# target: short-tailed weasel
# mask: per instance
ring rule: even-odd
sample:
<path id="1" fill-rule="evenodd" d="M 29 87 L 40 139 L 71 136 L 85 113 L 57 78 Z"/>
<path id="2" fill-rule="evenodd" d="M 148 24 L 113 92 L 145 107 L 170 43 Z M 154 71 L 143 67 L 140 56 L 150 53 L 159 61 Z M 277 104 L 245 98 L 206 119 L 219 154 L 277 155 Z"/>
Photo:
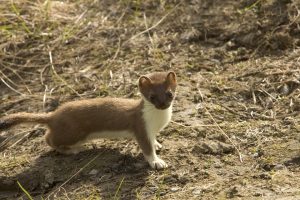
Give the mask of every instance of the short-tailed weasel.
<path id="1" fill-rule="evenodd" d="M 150 166 L 157 169 L 166 168 L 167 164 L 157 156 L 156 150 L 162 146 L 156 141 L 156 134 L 164 128 L 169 123 L 172 113 L 172 105 L 175 95 L 176 85 L 177 87 L 176 74 L 173 72 L 156 72 L 145 76 L 141 76 L 138 81 L 139 88 L 142 98 L 137 100 L 116 98 L 100 98 L 85 100 L 75 101 L 64 104 L 55 111 L 50 113 L 37 114 L 33 113 L 18 113 L 9 115 L 0 119 L 0 130 L 5 129 L 20 123 L 37 123 L 46 124 L 48 128 L 46 134 L 46 142 L 53 148 L 62 153 L 78 153 L 82 144 L 89 140 L 99 138 L 134 138 L 137 142 Z"/>

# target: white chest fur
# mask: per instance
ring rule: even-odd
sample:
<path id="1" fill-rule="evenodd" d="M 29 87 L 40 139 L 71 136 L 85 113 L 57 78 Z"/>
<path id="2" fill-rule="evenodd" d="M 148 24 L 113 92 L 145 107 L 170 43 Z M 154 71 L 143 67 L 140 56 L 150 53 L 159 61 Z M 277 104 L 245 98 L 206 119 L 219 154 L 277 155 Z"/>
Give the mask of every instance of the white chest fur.
<path id="1" fill-rule="evenodd" d="M 155 108 L 155 106 L 146 100 L 145 101 L 145 102 L 143 110 L 143 117 L 145 122 L 146 128 L 146 129 L 149 139 L 153 141 L 155 138 L 156 134 L 160 131 L 170 122 L 172 114 L 172 104 L 168 109 L 162 110 L 158 110 L 160 109 Z"/>

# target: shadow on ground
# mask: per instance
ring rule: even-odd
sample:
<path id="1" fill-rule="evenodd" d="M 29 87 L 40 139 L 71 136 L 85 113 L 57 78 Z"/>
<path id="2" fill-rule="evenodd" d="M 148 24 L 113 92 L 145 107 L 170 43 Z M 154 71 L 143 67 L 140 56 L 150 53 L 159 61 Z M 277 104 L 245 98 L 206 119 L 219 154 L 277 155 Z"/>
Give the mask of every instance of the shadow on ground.
<path id="1" fill-rule="evenodd" d="M 124 155 L 120 153 L 118 149 L 112 149 L 104 147 L 99 147 L 101 148 L 87 150 L 76 155 L 62 155 L 52 151 L 41 155 L 28 167 L 21 173 L 17 174 L 14 176 L 4 176 L 0 177 L 0 199 L 13 198 L 24 194 L 21 190 L 17 183 L 17 181 L 34 197 L 40 196 L 44 198 L 48 197 L 53 198 L 60 193 L 65 191 L 64 189 L 70 183 L 91 184 L 95 186 L 99 186 L 99 190 L 105 190 L 106 194 L 114 195 L 122 180 L 126 180 L 126 177 L 136 177 L 137 181 L 133 184 L 126 184 L 121 190 L 135 191 L 137 185 L 144 184 L 145 179 L 148 174 L 149 167 L 147 163 L 143 160 L 142 156 L 134 157 L 130 155 Z M 133 194 L 132 199 L 136 196 Z"/>

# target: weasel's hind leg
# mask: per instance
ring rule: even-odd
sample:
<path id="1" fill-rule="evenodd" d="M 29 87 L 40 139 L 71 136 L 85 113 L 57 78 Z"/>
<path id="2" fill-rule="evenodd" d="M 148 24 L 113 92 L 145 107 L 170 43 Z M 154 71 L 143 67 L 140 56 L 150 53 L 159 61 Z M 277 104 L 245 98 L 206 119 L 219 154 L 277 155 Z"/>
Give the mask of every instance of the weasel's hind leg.
<path id="1" fill-rule="evenodd" d="M 65 146 L 67 145 L 56 145 L 54 141 L 53 140 L 53 135 L 50 130 L 48 130 L 45 136 L 47 144 L 54 149 L 60 153 L 65 154 L 77 154 L 82 151 L 86 150 L 86 147 L 83 146 L 82 143 L 80 143 L 73 145 Z"/>

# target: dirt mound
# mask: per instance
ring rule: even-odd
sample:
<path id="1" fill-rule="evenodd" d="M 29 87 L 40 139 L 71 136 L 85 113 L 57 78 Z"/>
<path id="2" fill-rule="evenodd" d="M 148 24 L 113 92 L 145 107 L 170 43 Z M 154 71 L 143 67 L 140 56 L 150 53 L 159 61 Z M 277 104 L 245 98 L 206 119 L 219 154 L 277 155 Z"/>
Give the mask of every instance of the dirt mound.
<path id="1" fill-rule="evenodd" d="M 199 42 L 221 46 L 225 44 L 228 50 L 239 49 L 237 48 L 244 47 L 263 54 L 270 53 L 275 53 L 279 51 L 294 47 L 299 45 L 299 24 L 300 20 L 299 15 L 299 1 L 283 1 L 277 0 L 257 1 L 247 0 L 242 2 L 226 1 L 194 1 L 183 9 L 182 12 L 188 14 L 183 16 L 178 26 L 178 29 L 185 27 L 181 37 L 184 41 L 191 42 Z"/>

